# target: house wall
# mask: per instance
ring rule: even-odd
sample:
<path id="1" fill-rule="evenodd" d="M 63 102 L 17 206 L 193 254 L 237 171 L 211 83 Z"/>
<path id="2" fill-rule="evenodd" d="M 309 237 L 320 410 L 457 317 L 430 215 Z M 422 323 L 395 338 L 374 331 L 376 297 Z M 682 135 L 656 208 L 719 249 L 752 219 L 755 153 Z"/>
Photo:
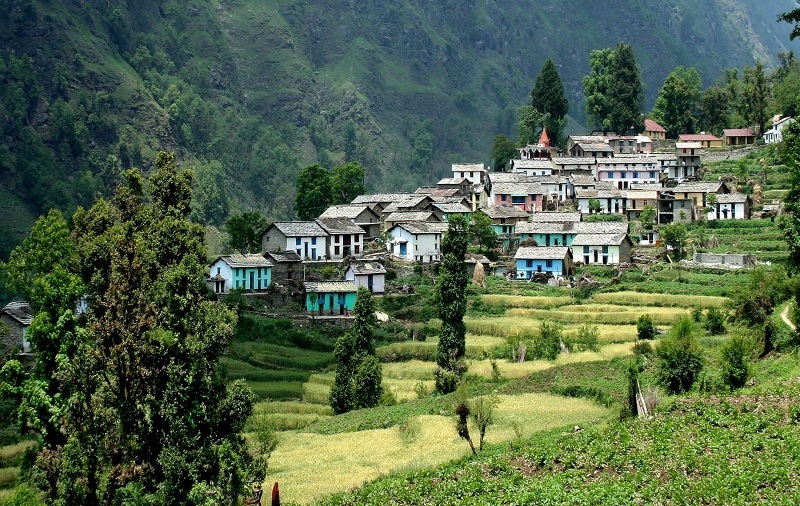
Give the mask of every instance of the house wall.
<path id="1" fill-rule="evenodd" d="M 210 266 L 210 278 L 219 275 L 225 279 L 225 284 L 222 291 L 217 291 L 213 280 L 209 282 L 212 289 L 217 293 L 227 293 L 233 288 L 233 272 L 229 265 L 220 259 L 219 259 Z"/>
<path id="2" fill-rule="evenodd" d="M 524 234 L 520 234 L 520 240 L 523 241 L 532 237 L 536 242 L 538 246 L 570 246 L 576 235 L 575 233 L 560 234 L 550 233 L 534 233 L 532 234 L 526 233 Z"/>
<path id="3" fill-rule="evenodd" d="M 549 260 L 541 259 L 516 259 L 517 271 L 517 279 L 530 279 L 534 274 L 542 272 L 552 274 L 556 276 L 560 276 L 564 275 L 564 263 L 563 259 L 553 259 Z"/>
<path id="4" fill-rule="evenodd" d="M 271 283 L 285 283 L 291 280 L 302 280 L 302 263 L 298 262 L 273 262 L 273 267 L 271 270 Z"/>
<path id="5" fill-rule="evenodd" d="M 576 261 L 580 261 L 587 265 L 608 265 L 620 263 L 620 247 L 615 245 L 609 246 L 577 246 L 573 248 L 573 257 Z M 630 261 L 630 251 L 628 251 L 627 257 Z M 595 251 L 597 259 L 595 261 Z"/>
<path id="6" fill-rule="evenodd" d="M 267 289 L 271 282 L 271 267 L 254 267 L 250 268 L 232 268 L 233 276 L 232 288 L 237 289 L 243 289 L 249 291 L 258 291 Z"/>
<path id="7" fill-rule="evenodd" d="M 287 248 L 287 237 L 275 227 L 270 227 L 266 233 L 262 237 L 262 252 L 279 251 L 288 249 L 293 251 L 295 248 Z"/>
<path id="8" fill-rule="evenodd" d="M 304 260 L 310 259 L 315 260 L 326 254 L 327 245 L 326 240 L 328 239 L 324 235 L 321 236 L 286 237 L 286 243 L 279 249 L 284 250 L 294 251 Z"/>
<path id="9" fill-rule="evenodd" d="M 495 194 L 494 199 L 494 205 L 497 206 L 512 205 L 529 212 L 537 212 L 542 210 L 542 195 L 518 195 L 514 196 L 509 194 Z"/>
<path id="10" fill-rule="evenodd" d="M 30 346 L 25 337 L 27 328 L 6 314 L 0 314 L 0 356 L 5 356 L 16 349 L 17 351 L 30 352 Z"/>
<path id="11" fill-rule="evenodd" d="M 707 220 L 740 220 L 747 219 L 746 207 L 746 203 L 729 203 L 721 204 L 717 203 L 714 210 L 708 212 L 706 216 Z"/>
<path id="12" fill-rule="evenodd" d="M 353 310 L 356 300 L 357 294 L 354 292 L 334 292 L 330 293 L 326 292 L 317 293 L 317 292 L 306 293 L 306 310 L 309 314 L 325 316 L 332 314 L 337 315 L 345 314 L 345 309 L 351 311 Z"/>
<path id="13" fill-rule="evenodd" d="M 328 237 L 328 258 L 335 259 L 342 259 L 346 256 L 351 255 L 358 257 L 363 255 L 364 234 L 333 234 Z M 345 254 L 345 248 L 348 248 L 349 253 Z"/>
<path id="14" fill-rule="evenodd" d="M 405 256 L 400 254 L 401 244 L 393 241 L 386 246 L 391 253 L 408 261 L 418 261 L 424 263 L 430 263 L 441 259 L 441 252 L 440 248 L 441 240 L 441 234 L 414 234 L 400 227 L 396 227 L 391 230 L 392 239 L 397 239 L 401 238 L 407 240 Z"/>
<path id="15" fill-rule="evenodd" d="M 619 197 L 621 198 L 601 198 L 593 199 L 599 201 L 602 209 L 600 214 L 622 214 L 627 212 L 627 199 Z M 578 201 L 578 209 L 584 214 L 589 214 L 589 201 L 592 199 L 586 198 L 580 198 Z"/>
<path id="16" fill-rule="evenodd" d="M 353 281 L 358 288 L 362 286 L 369 289 L 369 275 L 365 274 L 355 275 L 353 269 L 348 269 L 344 278 L 349 281 Z M 385 274 L 381 273 L 382 274 L 373 274 L 373 283 L 371 289 L 371 293 L 376 294 L 383 294 L 385 291 Z"/>

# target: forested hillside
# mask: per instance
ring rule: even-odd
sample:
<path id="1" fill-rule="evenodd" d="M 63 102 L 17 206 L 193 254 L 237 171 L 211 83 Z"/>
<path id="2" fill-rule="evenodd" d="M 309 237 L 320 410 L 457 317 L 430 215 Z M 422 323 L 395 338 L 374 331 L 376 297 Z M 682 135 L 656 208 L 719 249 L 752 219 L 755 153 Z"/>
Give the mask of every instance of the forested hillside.
<path id="1" fill-rule="evenodd" d="M 776 15 L 795 6 L 791 0 L 715 0 L 699 4 L 688 0 L 660 0 L 586 3 L 575 0 L 513 2 L 509 0 L 421 2 L 331 1 L 171 0 L 83 1 L 0 0 L 0 208 L 5 218 L 0 224 L 0 235 L 12 238 L 0 244 L 0 258 L 4 258 L 39 214 L 53 206 L 69 211 L 78 205 L 89 205 L 97 194 L 109 194 L 124 168 L 146 167 L 158 149 L 169 149 L 196 168 L 194 219 L 220 225 L 230 211 L 254 209 L 271 219 L 291 217 L 295 174 L 304 166 L 317 161 L 330 168 L 343 160 L 348 136 L 351 157 L 366 166 L 369 189 L 405 189 L 438 180 L 454 161 L 489 161 L 492 137 L 498 133 L 515 134 L 517 108 L 526 102 L 534 79 L 547 56 L 554 60 L 564 81 L 574 129 L 585 121 L 581 80 L 589 70 L 589 51 L 625 41 L 632 44 L 645 80 L 648 110 L 666 76 L 679 64 L 697 67 L 705 87 L 714 83 L 724 68 L 752 65 L 758 58 L 772 68 L 778 52 L 788 50 L 788 26 L 775 22 Z"/>

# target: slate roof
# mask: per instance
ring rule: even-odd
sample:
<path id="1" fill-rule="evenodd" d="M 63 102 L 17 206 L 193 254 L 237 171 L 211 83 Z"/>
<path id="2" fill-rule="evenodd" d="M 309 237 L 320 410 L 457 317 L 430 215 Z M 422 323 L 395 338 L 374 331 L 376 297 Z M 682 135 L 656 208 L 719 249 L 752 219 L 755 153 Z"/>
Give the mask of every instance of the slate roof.
<path id="1" fill-rule="evenodd" d="M 531 215 L 524 210 L 516 206 L 494 206 L 482 210 L 486 215 L 493 219 L 508 218 L 527 218 Z"/>
<path id="2" fill-rule="evenodd" d="M 581 198 L 625 198 L 626 194 L 624 190 L 614 188 L 608 189 L 603 189 L 598 188 L 594 189 L 576 189 L 576 198 L 580 199 Z"/>
<path id="3" fill-rule="evenodd" d="M 466 178 L 458 177 L 451 178 L 443 178 L 437 182 L 437 186 L 444 185 L 451 186 L 449 185 L 454 185 L 471 184 L 470 180 Z"/>
<path id="4" fill-rule="evenodd" d="M 653 120 L 651 119 L 645 119 L 644 122 L 645 127 L 645 131 L 661 132 L 666 133 L 666 129 Z"/>
<path id="5" fill-rule="evenodd" d="M 294 263 L 302 261 L 301 257 L 294 251 L 282 251 L 280 252 L 269 252 L 265 253 L 265 256 L 268 256 L 272 262 L 279 263 Z"/>
<path id="6" fill-rule="evenodd" d="M 717 192 L 721 190 L 724 184 L 720 181 L 712 182 L 690 181 L 692 182 L 683 182 L 670 189 L 677 193 L 700 193 Z"/>
<path id="7" fill-rule="evenodd" d="M 627 239 L 627 233 L 619 233 L 617 234 L 579 234 L 573 239 L 572 246 L 606 246 L 619 245 Z"/>
<path id="8" fill-rule="evenodd" d="M 433 200 L 430 195 L 422 194 L 412 194 L 410 196 L 393 201 L 383 208 L 383 213 L 386 214 L 398 211 L 408 210 L 416 207 L 426 200 L 432 201 Z"/>
<path id="9" fill-rule="evenodd" d="M 676 142 L 676 149 L 699 149 L 702 147 L 700 142 Z"/>
<path id="10" fill-rule="evenodd" d="M 0 311 L 0 314 L 6 314 L 15 320 L 20 324 L 24 326 L 30 325 L 33 320 L 33 315 L 31 307 L 27 302 L 21 301 L 11 301 Z"/>
<path id="11" fill-rule="evenodd" d="M 400 227 L 414 234 L 444 234 L 448 229 L 450 224 L 439 222 L 402 222 L 397 224 L 393 227 Z"/>
<path id="12" fill-rule="evenodd" d="M 215 262 L 221 260 L 232 268 L 254 268 L 271 267 L 274 265 L 261 254 L 232 254 L 230 255 L 220 256 Z"/>
<path id="13" fill-rule="evenodd" d="M 531 217 L 531 222 L 554 222 L 558 223 L 575 222 L 579 222 L 581 219 L 581 211 L 562 211 L 560 212 L 542 212 L 534 213 Z"/>
<path id="14" fill-rule="evenodd" d="M 673 152 L 669 153 L 656 153 L 655 156 L 658 161 L 663 161 L 668 160 L 670 161 L 677 160 L 677 154 Z"/>
<path id="15" fill-rule="evenodd" d="M 628 222 L 535 222 L 525 222 L 523 223 L 517 223 L 515 230 L 516 234 L 613 234 L 626 233 L 628 230 Z"/>
<path id="16" fill-rule="evenodd" d="M 472 211 L 462 204 L 458 203 L 436 203 L 432 205 L 445 213 L 469 213 Z"/>
<path id="17" fill-rule="evenodd" d="M 605 164 L 617 166 L 622 165 L 633 165 L 638 164 L 642 165 L 647 164 L 657 164 L 658 160 L 656 157 L 638 155 L 636 156 L 621 156 L 598 159 L 598 166 Z"/>
<path id="18" fill-rule="evenodd" d="M 328 218 L 326 219 L 319 219 L 315 220 L 319 225 L 328 235 L 335 234 L 342 234 L 346 235 L 355 234 L 365 234 L 365 231 L 359 226 L 354 224 L 351 220 L 344 218 Z"/>
<path id="19" fill-rule="evenodd" d="M 496 194 L 525 195 L 542 195 L 544 192 L 540 183 L 528 182 L 518 182 L 514 183 L 508 182 L 510 183 L 495 183 L 493 186 L 493 193 Z"/>
<path id="20" fill-rule="evenodd" d="M 720 194 L 716 196 L 717 203 L 721 204 L 740 203 L 745 203 L 748 199 L 748 195 L 741 193 L 733 193 L 729 194 Z"/>
<path id="21" fill-rule="evenodd" d="M 456 163 L 452 165 L 452 171 L 455 172 L 484 171 L 485 167 L 483 163 Z"/>
<path id="22" fill-rule="evenodd" d="M 395 223 L 404 222 L 428 222 L 433 216 L 438 222 L 438 219 L 434 213 L 430 211 L 415 211 L 413 212 L 395 212 L 391 213 L 384 218 L 385 222 Z"/>
<path id="23" fill-rule="evenodd" d="M 327 281 L 325 282 L 304 282 L 304 288 L 307 293 L 325 293 L 348 292 L 357 292 L 357 288 L 353 281 Z"/>
<path id="24" fill-rule="evenodd" d="M 604 142 L 600 141 L 601 142 L 577 142 L 576 144 L 585 152 L 613 152 L 613 148 Z"/>
<path id="25" fill-rule="evenodd" d="M 662 183 L 630 183 L 630 190 L 641 190 L 658 191 L 663 189 Z"/>
<path id="26" fill-rule="evenodd" d="M 523 173 L 505 172 L 494 172 L 490 174 L 490 179 L 493 185 L 500 183 L 506 183 L 517 182 L 530 181 L 531 176 L 527 175 Z"/>
<path id="27" fill-rule="evenodd" d="M 376 194 L 362 195 L 358 196 L 351 201 L 351 204 L 359 204 L 382 203 L 389 203 L 417 196 L 413 193 L 394 193 L 392 194 Z"/>
<path id="28" fill-rule="evenodd" d="M 552 157 L 552 162 L 557 165 L 593 165 L 596 163 L 596 159 L 593 157 Z"/>
<path id="29" fill-rule="evenodd" d="M 593 176 L 587 175 L 576 175 L 578 174 L 570 176 L 573 185 L 582 186 L 596 186 L 597 182 Z"/>
<path id="30" fill-rule="evenodd" d="M 528 246 L 519 247 L 515 255 L 515 259 L 548 260 L 562 260 L 567 256 L 569 248 L 565 247 L 550 247 Z"/>
<path id="31" fill-rule="evenodd" d="M 359 215 L 366 210 L 372 211 L 366 204 L 345 204 L 343 205 L 337 205 L 328 207 L 318 218 L 323 219 L 340 218 L 355 219 Z"/>
<path id="32" fill-rule="evenodd" d="M 377 262 L 359 262 L 350 264 L 350 269 L 352 269 L 354 273 L 359 275 L 378 274 L 385 274 L 386 270 L 384 266 Z"/>
<path id="33" fill-rule="evenodd" d="M 287 237 L 322 236 L 326 235 L 325 231 L 314 221 L 296 221 L 294 222 L 274 222 L 271 226 L 276 228 Z"/>
<path id="34" fill-rule="evenodd" d="M 548 159 L 530 159 L 526 160 L 514 160 L 511 162 L 514 170 L 521 169 L 553 169 L 553 163 Z"/>
<path id="35" fill-rule="evenodd" d="M 647 200 L 658 200 L 658 190 L 652 189 L 628 189 L 626 195 L 628 199 Z"/>

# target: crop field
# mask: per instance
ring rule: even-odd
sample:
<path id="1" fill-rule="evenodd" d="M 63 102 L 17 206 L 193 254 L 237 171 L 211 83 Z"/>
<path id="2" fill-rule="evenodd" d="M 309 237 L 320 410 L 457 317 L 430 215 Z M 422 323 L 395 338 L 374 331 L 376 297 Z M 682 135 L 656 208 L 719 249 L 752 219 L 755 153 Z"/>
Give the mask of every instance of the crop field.
<path id="1" fill-rule="evenodd" d="M 394 361 L 406 359 L 414 359 L 428 361 L 434 361 L 438 344 L 438 337 L 432 337 L 424 341 L 406 341 L 378 347 L 375 353 L 384 361 Z M 489 355 L 494 349 L 505 344 L 505 338 L 494 335 L 481 335 L 477 333 L 469 333 L 466 337 L 466 353 L 468 357 L 483 357 Z"/>
<path id="2" fill-rule="evenodd" d="M 504 317 L 472 318 L 465 318 L 466 325 L 469 332 L 485 334 L 504 338 L 539 335 L 541 321 L 521 316 L 514 317 L 506 316 Z M 603 342 L 623 342 L 635 340 L 636 336 L 636 325 L 624 325 L 596 324 L 600 333 L 599 340 Z M 572 323 L 564 326 L 563 332 L 565 336 L 574 336 L 582 324 Z"/>
<path id="3" fill-rule="evenodd" d="M 492 306 L 499 307 L 530 308 L 553 308 L 569 304 L 575 301 L 567 296 L 528 296 L 516 295 L 494 294 L 485 294 L 481 296 L 481 300 L 485 303 Z"/>
<path id="4" fill-rule="evenodd" d="M 451 418 L 437 415 L 423 415 L 411 419 L 403 425 L 388 428 L 328 435 L 288 432 L 281 434 L 279 443 L 270 460 L 269 482 L 278 481 L 281 485 L 281 499 L 291 502 L 306 503 L 330 493 L 345 491 L 381 476 L 396 472 L 423 469 L 463 456 L 469 452 L 468 445 L 457 436 Z M 499 396 L 499 404 L 496 409 L 497 421 L 487 429 L 487 442 L 500 442 L 529 436 L 535 432 L 567 425 L 580 425 L 609 416 L 609 410 L 587 400 L 566 398 L 545 394 L 527 394 L 519 396 Z"/>
<path id="5" fill-rule="evenodd" d="M 506 312 L 508 318 L 530 318 L 538 320 L 549 320 L 561 322 L 578 323 L 635 324 L 642 315 L 649 314 L 655 324 L 670 324 L 689 314 L 686 309 L 668 307 L 622 306 L 606 304 L 585 304 L 579 305 L 563 306 L 556 310 L 526 309 L 511 309 Z"/>
<path id="6" fill-rule="evenodd" d="M 658 294 L 627 291 L 622 291 L 618 292 L 597 293 L 593 298 L 594 301 L 607 304 L 679 307 L 683 308 L 690 307 L 700 307 L 704 308 L 713 307 L 722 307 L 728 299 L 724 297 L 714 296 Z"/>

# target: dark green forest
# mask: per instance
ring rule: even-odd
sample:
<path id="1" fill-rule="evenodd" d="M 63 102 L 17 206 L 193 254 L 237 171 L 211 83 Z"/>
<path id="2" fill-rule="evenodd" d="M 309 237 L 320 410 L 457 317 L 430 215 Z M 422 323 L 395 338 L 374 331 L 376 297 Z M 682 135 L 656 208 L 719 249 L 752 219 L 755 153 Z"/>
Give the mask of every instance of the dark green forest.
<path id="1" fill-rule="evenodd" d="M 516 138 L 517 109 L 527 101 L 534 79 L 549 56 L 557 65 L 571 107 L 567 130 L 582 130 L 586 122 L 581 79 L 589 72 L 589 52 L 625 41 L 632 45 L 645 82 L 646 107 L 649 111 L 666 76 L 679 64 L 696 67 L 705 87 L 714 84 L 724 68 L 751 66 L 759 59 L 770 69 L 778 65 L 776 54 L 788 50 L 789 25 L 776 23 L 777 14 L 795 6 L 791 0 L 716 0 L 698 5 L 687 0 L 610 3 L 567 0 L 546 3 L 499 0 L 479 2 L 297 2 L 267 3 L 250 0 L 108 0 L 74 1 L 0 0 L 0 209 L 2 213 L 0 259 L 21 241 L 37 216 L 55 207 L 70 215 L 77 206 L 89 207 L 98 195 L 108 196 L 125 169 L 138 166 L 147 172 L 158 150 L 169 150 L 195 170 L 193 220 L 220 226 L 232 212 L 257 211 L 271 220 L 293 218 L 294 183 L 299 169 L 314 162 L 330 169 L 346 160 L 364 165 L 368 190 L 402 190 L 438 180 L 455 161 L 490 161 L 492 138 L 500 132 Z"/>

